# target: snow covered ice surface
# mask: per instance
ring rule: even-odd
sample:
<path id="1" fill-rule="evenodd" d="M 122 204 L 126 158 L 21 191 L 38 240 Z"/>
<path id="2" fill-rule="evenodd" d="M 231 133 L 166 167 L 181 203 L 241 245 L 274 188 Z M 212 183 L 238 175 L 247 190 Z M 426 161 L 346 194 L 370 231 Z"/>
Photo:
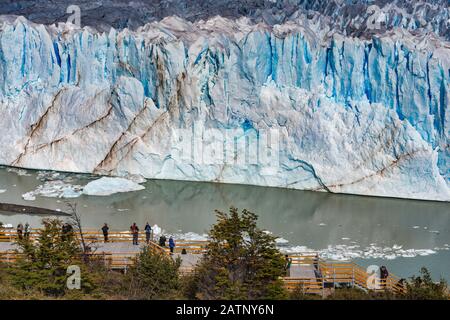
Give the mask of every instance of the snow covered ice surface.
<path id="1" fill-rule="evenodd" d="M 116 193 L 125 192 L 136 191 L 145 189 L 145 187 L 138 184 L 130 180 L 122 178 L 106 177 L 101 178 L 90 182 L 83 188 L 83 194 L 87 195 L 96 196 L 106 196 L 111 195 Z"/>
<path id="2" fill-rule="evenodd" d="M 23 18 L 2 16 L 0 20 L 0 147 L 0 164 L 26 168 L 102 174 L 114 176 L 237 183 L 345 193 L 450 201 L 449 111 L 450 48 L 445 29 L 431 27 L 422 33 L 409 26 L 356 37 L 357 32 L 344 34 L 338 26 L 335 33 L 323 20 L 313 20 L 307 28 L 300 18 L 284 19 L 280 24 L 244 17 L 229 18 L 215 17 L 194 22 L 171 16 L 136 28 L 99 32 L 90 27 L 78 28 L 71 24 L 46 25 L 36 24 Z M 238 141 L 250 140 L 265 130 L 274 129 L 280 133 L 279 161 L 269 164 L 216 163 L 208 164 L 190 158 L 178 159 L 179 142 L 173 140 L 173 129 L 194 129 L 199 127 L 236 131 Z M 435 10 L 431 21 L 443 21 L 447 12 Z M 108 190 L 92 191 L 108 194 Z"/>

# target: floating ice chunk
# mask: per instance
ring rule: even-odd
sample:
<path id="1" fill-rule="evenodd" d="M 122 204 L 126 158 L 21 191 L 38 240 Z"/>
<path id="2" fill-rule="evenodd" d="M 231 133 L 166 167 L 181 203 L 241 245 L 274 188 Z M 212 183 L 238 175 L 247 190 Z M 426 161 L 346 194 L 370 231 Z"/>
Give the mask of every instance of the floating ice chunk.
<path id="1" fill-rule="evenodd" d="M 308 248 L 304 246 L 281 247 L 280 250 L 286 253 L 307 253 L 316 252 L 322 257 L 326 259 L 345 261 L 357 258 L 370 259 L 379 259 L 392 260 L 398 257 L 408 257 L 425 256 L 433 254 L 440 250 L 439 248 L 429 249 L 402 249 L 402 245 L 395 245 L 391 247 L 381 247 L 371 244 L 369 247 L 363 248 L 357 245 L 347 245 L 342 244 L 338 245 L 330 245 L 325 249 L 316 250 Z M 446 250 L 444 247 L 442 250 Z"/>
<path id="2" fill-rule="evenodd" d="M 142 175 L 129 175 L 125 177 L 127 179 L 139 184 L 144 183 L 147 181 Z"/>
<path id="3" fill-rule="evenodd" d="M 350 238 L 344 237 L 340 239 L 344 240 L 350 240 Z"/>
<path id="4" fill-rule="evenodd" d="M 27 170 L 23 169 L 15 168 L 8 168 L 7 171 L 9 172 L 13 172 L 20 176 L 30 176 L 32 175 L 28 173 Z"/>
<path id="5" fill-rule="evenodd" d="M 8 190 L 5 189 L 0 189 L 0 193 L 4 193 Z"/>
<path id="6" fill-rule="evenodd" d="M 421 227 L 419 226 L 413 226 L 413 229 L 419 229 Z"/>
<path id="7" fill-rule="evenodd" d="M 31 191 L 32 192 L 28 192 L 22 195 L 22 198 L 27 201 L 34 201 L 36 199 L 33 192 Z"/>
<path id="8" fill-rule="evenodd" d="M 283 238 L 276 238 L 275 240 L 276 244 L 287 244 L 289 241 Z"/>
<path id="9" fill-rule="evenodd" d="M 435 250 L 428 249 L 425 249 L 421 250 L 416 250 L 418 255 L 423 256 L 427 256 L 433 254 L 437 253 L 436 252 Z"/>
<path id="10" fill-rule="evenodd" d="M 58 198 L 75 198 L 81 195 L 82 186 L 78 185 L 74 185 L 66 183 L 63 181 L 46 181 L 43 185 L 39 185 L 36 190 L 28 192 L 21 196 L 26 200 L 35 200 L 35 196 L 51 197 Z"/>
<path id="11" fill-rule="evenodd" d="M 152 227 L 152 230 L 154 235 L 158 235 L 162 233 L 162 229 L 156 224 Z"/>
<path id="12" fill-rule="evenodd" d="M 106 196 L 111 195 L 116 193 L 136 191 L 145 189 L 145 187 L 138 184 L 130 180 L 123 178 L 104 177 L 90 182 L 83 188 L 83 194 L 97 196 Z"/>
<path id="13" fill-rule="evenodd" d="M 81 191 L 78 191 L 71 188 L 67 188 L 62 191 L 62 193 L 61 197 L 64 198 L 75 198 L 80 196 L 81 195 Z"/>
<path id="14" fill-rule="evenodd" d="M 282 252 L 287 253 L 307 253 L 316 252 L 316 251 L 312 249 L 305 246 L 294 246 L 290 247 L 286 247 L 282 249 Z"/>
<path id="15" fill-rule="evenodd" d="M 319 223 L 319 226 L 326 226 L 326 224 L 324 223 Z"/>
<path id="16" fill-rule="evenodd" d="M 171 235 L 176 239 L 180 239 L 188 241 L 207 241 L 208 239 L 208 235 L 206 234 L 202 234 L 202 235 L 192 232 L 189 232 L 181 234 L 177 234 Z"/>

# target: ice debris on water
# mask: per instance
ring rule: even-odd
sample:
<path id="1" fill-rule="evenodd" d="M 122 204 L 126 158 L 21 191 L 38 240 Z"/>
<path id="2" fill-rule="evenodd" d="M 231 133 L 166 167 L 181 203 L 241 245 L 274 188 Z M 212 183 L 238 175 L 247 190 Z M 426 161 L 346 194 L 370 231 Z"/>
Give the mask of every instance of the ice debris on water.
<path id="1" fill-rule="evenodd" d="M 28 192 L 22 195 L 22 198 L 25 200 L 31 201 L 35 200 L 37 195 L 38 196 L 56 198 L 75 198 L 80 196 L 83 188 L 81 185 L 74 185 L 66 183 L 63 181 L 55 180 L 57 181 L 47 181 L 42 185 L 40 185 L 33 191 Z"/>

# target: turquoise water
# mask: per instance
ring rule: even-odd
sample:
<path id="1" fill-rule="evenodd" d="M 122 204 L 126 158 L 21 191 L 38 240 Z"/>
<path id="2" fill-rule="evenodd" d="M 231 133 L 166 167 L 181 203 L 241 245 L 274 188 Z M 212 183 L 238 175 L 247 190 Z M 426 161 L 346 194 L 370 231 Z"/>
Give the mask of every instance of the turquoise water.
<path id="1" fill-rule="evenodd" d="M 248 209 L 258 214 L 260 226 L 278 236 L 283 249 L 292 250 L 299 245 L 321 251 L 329 257 L 351 257 L 363 265 L 384 264 L 395 274 L 406 277 L 418 272 L 421 266 L 429 267 L 435 277 L 442 276 L 450 280 L 450 207 L 449 203 L 344 195 L 239 185 L 228 185 L 208 183 L 150 180 L 144 183 L 145 190 L 100 197 L 83 195 L 69 200 L 76 203 L 84 225 L 91 228 L 100 228 L 105 221 L 114 229 L 128 229 L 133 221 L 143 226 L 148 220 L 151 224 L 157 224 L 169 233 L 176 234 L 187 233 L 204 234 L 215 221 L 214 209 L 226 210 L 231 206 Z M 0 194 L 0 202 L 16 203 L 62 210 L 66 209 L 64 199 L 37 196 L 35 201 L 25 201 L 21 195 L 43 184 L 35 171 L 27 170 L 24 176 L 3 168 L 0 171 L 0 189 L 7 190 Z M 0 222 L 16 225 L 20 222 L 39 226 L 42 216 L 0 214 Z M 68 183 L 84 185 L 95 177 L 87 175 L 60 174 Z"/>

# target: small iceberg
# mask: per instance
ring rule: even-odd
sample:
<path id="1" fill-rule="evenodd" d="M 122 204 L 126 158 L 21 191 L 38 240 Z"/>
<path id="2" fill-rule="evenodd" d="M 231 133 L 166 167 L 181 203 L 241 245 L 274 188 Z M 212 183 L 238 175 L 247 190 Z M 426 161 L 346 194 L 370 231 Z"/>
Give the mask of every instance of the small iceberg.
<path id="1" fill-rule="evenodd" d="M 22 195 L 22 198 L 27 201 L 33 201 L 37 198 L 33 195 L 35 194 L 31 191 L 32 192 L 28 192 Z"/>
<path id="2" fill-rule="evenodd" d="M 118 193 L 136 191 L 145 189 L 145 187 L 140 185 L 137 183 L 130 180 L 124 178 L 114 177 L 104 177 L 90 182 L 83 188 L 83 194 L 87 195 L 98 196 L 106 196 Z"/>

